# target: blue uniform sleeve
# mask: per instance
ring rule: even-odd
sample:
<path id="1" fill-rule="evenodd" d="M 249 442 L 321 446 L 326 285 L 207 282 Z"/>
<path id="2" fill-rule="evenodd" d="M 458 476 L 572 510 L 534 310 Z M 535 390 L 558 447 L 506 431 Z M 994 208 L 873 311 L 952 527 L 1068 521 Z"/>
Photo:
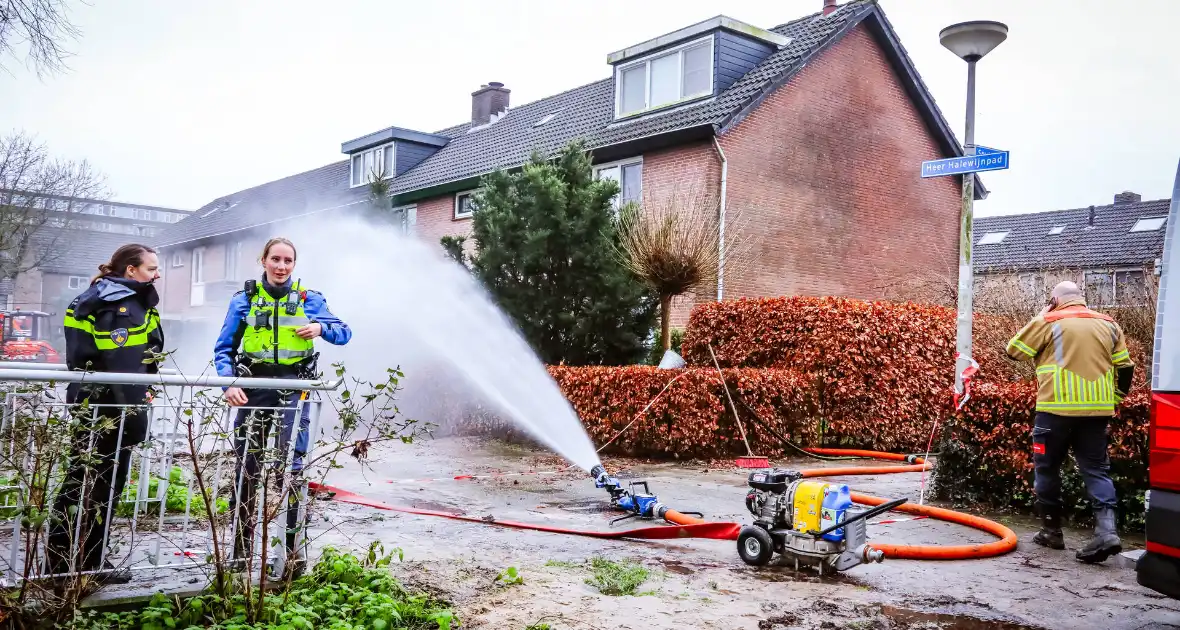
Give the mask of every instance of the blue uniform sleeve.
<path id="1" fill-rule="evenodd" d="M 230 302 L 224 322 L 215 344 L 214 353 L 214 363 L 218 376 L 229 377 L 235 376 L 233 361 L 245 327 L 245 319 L 250 310 L 249 297 L 243 292 L 234 295 Z"/>
<path id="2" fill-rule="evenodd" d="M 326 341 L 334 345 L 346 345 L 352 337 L 352 331 L 348 325 L 331 313 L 322 294 L 308 290 L 304 309 L 310 322 L 321 324 L 322 328 L 321 336 Z"/>

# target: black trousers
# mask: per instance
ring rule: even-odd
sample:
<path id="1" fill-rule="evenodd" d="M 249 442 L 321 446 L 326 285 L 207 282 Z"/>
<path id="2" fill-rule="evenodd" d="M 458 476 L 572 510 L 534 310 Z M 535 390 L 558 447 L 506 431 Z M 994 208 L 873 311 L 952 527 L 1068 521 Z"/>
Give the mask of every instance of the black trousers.
<path id="1" fill-rule="evenodd" d="M 76 404 L 70 408 L 74 426 L 65 479 L 54 501 L 47 549 L 51 572 L 62 573 L 69 571 L 71 556 L 77 560 L 76 571 L 100 570 L 104 540 L 127 481 L 133 449 L 148 437 L 149 415 L 147 406 L 126 407 L 126 416 L 122 416 L 122 408 L 94 406 L 112 404 L 128 399 L 120 391 L 118 396 L 109 387 L 89 397 L 90 409 Z M 114 427 L 94 432 L 95 428 L 111 422 Z M 72 542 L 81 542 L 76 550 L 71 553 Z M 78 402 L 75 395 L 70 402 Z"/>
<path id="2" fill-rule="evenodd" d="M 1096 508 L 1117 508 L 1117 498 L 1114 486 L 1109 474 L 1110 464 L 1107 451 L 1107 430 L 1110 418 L 1105 416 L 1083 417 L 1066 417 L 1044 412 L 1037 412 L 1032 434 L 1033 442 L 1035 473 L 1034 489 L 1038 501 L 1050 507 L 1059 507 L 1061 503 L 1061 487 L 1060 468 L 1071 448 L 1084 480 L 1087 493 Z"/>
<path id="3" fill-rule="evenodd" d="M 285 467 L 287 449 L 291 444 L 291 434 L 294 427 L 296 410 L 302 391 L 258 389 L 245 391 L 248 399 L 246 407 L 264 407 L 268 409 L 238 409 L 234 420 L 236 467 L 235 483 L 237 488 L 235 505 L 236 519 L 234 546 L 234 558 L 245 559 L 250 553 L 257 523 L 257 494 L 264 476 L 262 466 L 268 439 L 275 428 L 279 427 L 276 449 L 269 454 L 278 461 L 273 462 L 272 478 L 281 480 Z M 287 497 L 286 540 L 288 552 L 295 546 L 295 530 L 298 520 L 298 499 L 293 490 Z M 304 426 L 295 445 L 294 467 L 297 472 L 306 448 Z"/>

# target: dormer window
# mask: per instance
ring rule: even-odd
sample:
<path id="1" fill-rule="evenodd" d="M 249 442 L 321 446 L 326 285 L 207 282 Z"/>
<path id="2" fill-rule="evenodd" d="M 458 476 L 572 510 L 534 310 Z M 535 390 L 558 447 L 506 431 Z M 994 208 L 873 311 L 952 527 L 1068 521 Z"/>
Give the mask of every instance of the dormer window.
<path id="1" fill-rule="evenodd" d="M 713 94 L 713 58 L 714 38 L 711 34 L 702 38 L 617 67 L 616 72 L 616 117 L 627 116 Z"/>
<path id="2" fill-rule="evenodd" d="M 381 177 L 392 177 L 394 166 L 394 142 L 352 154 L 350 184 L 352 188 L 370 183 L 373 179 Z"/>

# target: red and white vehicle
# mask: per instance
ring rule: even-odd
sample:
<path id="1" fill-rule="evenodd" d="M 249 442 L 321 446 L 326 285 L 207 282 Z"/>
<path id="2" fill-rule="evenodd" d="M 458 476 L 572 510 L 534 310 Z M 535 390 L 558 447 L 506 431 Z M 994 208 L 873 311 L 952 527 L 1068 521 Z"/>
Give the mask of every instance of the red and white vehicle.
<path id="1" fill-rule="evenodd" d="M 1146 552 L 1137 563 L 1136 570 L 1139 584 L 1180 600 L 1180 243 L 1177 232 L 1180 219 L 1180 167 L 1178 167 L 1167 220 L 1158 296 L 1156 330 L 1152 361 L 1152 397 L 1149 432 L 1149 487 L 1146 510 Z"/>
<path id="2" fill-rule="evenodd" d="M 37 311 L 18 311 L 0 311 L 0 360 L 45 363 L 65 363 L 48 341 L 49 331 L 49 313 Z"/>

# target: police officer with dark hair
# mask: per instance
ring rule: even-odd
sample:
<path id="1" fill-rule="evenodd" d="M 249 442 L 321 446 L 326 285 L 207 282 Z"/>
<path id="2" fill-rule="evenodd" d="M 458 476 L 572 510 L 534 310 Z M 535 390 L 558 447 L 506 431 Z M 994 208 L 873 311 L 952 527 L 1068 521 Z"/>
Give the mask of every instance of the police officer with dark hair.
<path id="1" fill-rule="evenodd" d="M 148 389 L 147 385 L 116 385 L 92 383 L 70 383 L 66 396 L 79 434 L 75 436 L 71 462 L 65 480 L 55 502 L 47 549 L 53 573 L 69 572 L 71 559 L 78 559 L 75 571 L 102 571 L 102 583 L 127 583 L 130 579 L 129 570 L 117 571 L 109 559 L 100 566 L 102 550 L 114 511 L 111 496 L 117 504 L 126 483 L 132 449 L 149 436 Z M 64 319 L 67 369 L 72 370 L 129 373 L 157 373 L 155 354 L 163 351 L 164 337 L 157 308 L 159 297 L 153 283 L 160 277 L 157 253 L 141 243 L 119 247 L 108 262 L 101 265 L 90 286 L 69 304 Z M 78 555 L 71 556 L 70 550 L 79 513 L 82 517 Z M 97 429 L 92 446 L 90 433 Z"/>
<path id="2" fill-rule="evenodd" d="M 279 237 L 267 242 L 260 257 L 264 271 L 260 283 L 248 281 L 246 290 L 238 292 L 232 299 L 215 346 L 214 364 L 220 376 L 246 376 L 290 379 L 315 378 L 314 338 L 319 337 L 334 345 L 344 345 L 352 338 L 351 328 L 331 313 L 322 294 L 304 288 L 292 279 L 296 256 L 295 247 L 289 240 Z M 244 559 L 252 542 L 256 487 L 261 473 L 259 451 L 265 447 L 274 411 L 241 409 L 235 416 L 235 447 L 241 484 L 240 500 L 237 504 L 238 530 L 235 534 L 235 558 Z M 228 387 L 224 395 L 231 405 L 283 409 L 277 445 L 285 450 L 295 423 L 295 411 L 301 399 L 300 393 L 293 390 L 261 389 L 244 390 L 238 387 Z M 293 455 L 293 468 L 298 471 L 309 448 L 307 407 L 304 406 Z M 293 511 L 288 512 L 288 530 L 293 528 Z M 294 534 L 288 531 L 288 547 L 294 544 Z"/>

